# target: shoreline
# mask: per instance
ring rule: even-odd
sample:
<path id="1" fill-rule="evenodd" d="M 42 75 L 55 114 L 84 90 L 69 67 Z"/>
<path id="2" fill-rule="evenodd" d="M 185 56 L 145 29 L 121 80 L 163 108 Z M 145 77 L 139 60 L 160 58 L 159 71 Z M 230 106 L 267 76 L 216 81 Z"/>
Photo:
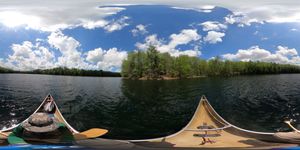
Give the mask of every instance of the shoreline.
<path id="1" fill-rule="evenodd" d="M 156 80 L 175 80 L 190 79 L 205 78 L 209 76 L 196 76 L 185 78 L 174 77 L 162 76 L 163 77 L 155 78 L 142 77 L 140 78 L 134 78 L 122 77 L 123 79 L 130 80 L 143 80 L 141 81 L 149 80 L 153 80 L 151 81 Z"/>

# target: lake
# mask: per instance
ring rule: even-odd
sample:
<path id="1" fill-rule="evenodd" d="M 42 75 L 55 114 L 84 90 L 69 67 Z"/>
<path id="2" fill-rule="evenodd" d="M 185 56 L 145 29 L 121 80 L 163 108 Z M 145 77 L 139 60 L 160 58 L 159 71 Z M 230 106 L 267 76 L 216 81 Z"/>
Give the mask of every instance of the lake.
<path id="1" fill-rule="evenodd" d="M 41 75 L 19 74 L 0 74 L 0 129 L 16 124 L 25 119 L 36 109 L 47 94 L 51 93 L 62 111 L 67 121 L 76 129 L 81 131 L 96 127 L 109 129 L 109 133 L 104 138 L 121 139 L 138 139 L 158 137 L 167 135 L 176 132 L 185 126 L 191 118 L 196 108 L 201 96 L 205 95 L 217 112 L 228 121 L 233 124 L 246 129 L 260 131 L 283 131 L 289 128 L 283 122 L 284 118 L 290 118 L 299 123 L 300 103 L 300 75 L 296 74 L 241 76 L 225 78 L 221 77 L 179 80 L 157 81 L 143 81 L 125 80 L 121 78 L 97 77 L 83 77 L 61 76 Z"/>

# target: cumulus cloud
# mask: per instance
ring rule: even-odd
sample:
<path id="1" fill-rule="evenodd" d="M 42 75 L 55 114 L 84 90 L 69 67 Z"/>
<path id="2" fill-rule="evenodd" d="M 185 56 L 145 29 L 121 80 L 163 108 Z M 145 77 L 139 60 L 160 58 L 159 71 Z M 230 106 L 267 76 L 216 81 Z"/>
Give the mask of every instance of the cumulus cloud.
<path id="1" fill-rule="evenodd" d="M 35 45 L 29 41 L 25 41 L 21 44 L 12 44 L 11 48 L 13 52 L 14 53 L 7 58 L 7 62 L 2 62 L 2 65 L 15 69 L 20 70 L 28 70 L 41 69 L 50 68 L 54 66 L 54 53 L 50 51 L 45 47 L 41 46 L 39 46 L 39 43 L 35 44 Z"/>
<path id="2" fill-rule="evenodd" d="M 120 71 L 121 65 L 122 65 L 122 61 L 127 58 L 127 52 L 125 51 L 120 51 L 116 48 L 112 48 L 108 50 L 104 50 L 101 48 L 96 48 L 96 49 L 88 51 L 87 54 L 86 60 L 91 63 L 94 64 L 97 69 L 107 70 L 111 70 Z"/>
<path id="3" fill-rule="evenodd" d="M 205 37 L 204 36 L 204 41 L 212 44 L 215 44 L 219 42 L 222 42 L 222 37 L 226 36 L 225 35 L 225 33 L 213 31 L 209 31 Z"/>
<path id="4" fill-rule="evenodd" d="M 104 28 L 107 32 L 111 32 L 115 31 L 120 30 L 126 26 L 130 25 L 126 22 L 129 18 L 128 16 L 124 16 L 119 19 L 111 21 L 111 22 L 104 26 Z"/>
<path id="5" fill-rule="evenodd" d="M 93 20 L 82 20 L 82 27 L 86 28 L 87 29 L 93 29 L 101 27 L 102 28 L 109 24 L 109 22 L 105 20 L 91 21 Z"/>
<path id="6" fill-rule="evenodd" d="M 196 29 L 184 29 L 178 34 L 171 34 L 169 37 L 169 42 L 165 42 L 164 40 L 160 39 L 158 39 L 156 34 L 150 35 L 145 38 L 145 43 L 136 43 L 136 47 L 139 49 L 143 50 L 147 49 L 150 45 L 155 46 L 159 52 L 164 53 L 168 53 L 172 56 L 186 55 L 193 56 L 198 56 L 202 53 L 199 50 L 199 46 L 196 44 L 194 47 L 194 49 L 188 50 L 180 50 L 176 48 L 180 45 L 184 45 L 188 44 L 192 42 L 197 42 L 197 40 L 200 44 L 201 35 L 198 34 Z"/>
<path id="7" fill-rule="evenodd" d="M 219 31 L 225 29 L 227 29 L 227 26 L 216 21 L 207 21 L 202 23 L 199 25 L 203 26 L 203 31 L 213 31 L 211 30 L 215 31 Z"/>
<path id="8" fill-rule="evenodd" d="M 35 44 L 29 41 L 25 41 L 21 44 L 12 44 L 11 49 L 13 53 L 6 59 L 0 58 L 0 66 L 11 68 L 17 70 L 26 70 L 43 69 L 47 69 L 57 67 L 64 67 L 73 68 L 86 69 L 114 71 L 120 71 L 121 66 L 122 62 L 127 56 L 127 51 L 121 51 L 116 48 L 111 48 L 107 50 L 103 50 L 101 47 L 82 53 L 80 50 L 80 44 L 77 40 L 72 37 L 66 36 L 61 31 L 57 31 L 51 33 L 46 40 L 44 39 L 36 39 Z M 56 56 L 57 54 L 57 59 L 55 56 L 55 51 L 57 51 Z M 42 46 L 44 45 L 49 45 L 49 47 Z"/>
<path id="9" fill-rule="evenodd" d="M 264 21 L 260 21 L 254 18 L 249 18 L 247 15 L 239 13 L 235 13 L 237 14 L 230 14 L 228 15 L 224 18 L 226 23 L 231 24 L 236 24 L 240 27 L 249 26 L 252 24 L 250 23 L 264 23 Z"/>
<path id="10" fill-rule="evenodd" d="M 300 64 L 299 57 L 296 49 L 292 48 L 293 49 L 288 49 L 290 48 L 282 46 L 278 46 L 276 51 L 274 52 L 276 53 L 271 53 L 269 50 L 263 49 L 258 46 L 253 46 L 248 49 L 242 49 L 238 50 L 236 54 L 230 54 L 230 53 L 222 55 L 222 56 L 224 59 L 241 61 L 256 61 L 273 62 L 285 64 L 289 63 L 290 64 Z"/>
<path id="11" fill-rule="evenodd" d="M 32 2 L 24 3 L 20 5 L 15 5 L 15 2 L 11 1 L 2 5 L 1 4 L 0 15 L 0 23 L 1 23 L 9 27 L 19 26 L 20 25 L 33 29 L 45 31 L 53 31 L 76 27 L 81 26 L 88 29 L 91 29 L 99 27 L 105 27 L 108 23 L 105 17 L 115 14 L 126 9 L 122 7 L 100 7 L 95 0 L 95 2 L 77 1 L 76 3 L 69 1 L 61 2 L 63 1 L 51 1 L 40 3 L 36 2 Z"/>
<path id="12" fill-rule="evenodd" d="M 86 20 L 82 20 L 81 26 L 87 29 L 89 29 L 102 28 L 108 32 L 112 32 L 115 31 L 120 30 L 126 26 L 130 25 L 126 22 L 129 18 L 128 16 L 124 16 L 118 19 L 109 20 L 100 20 L 96 21 Z"/>
<path id="13" fill-rule="evenodd" d="M 72 37 L 67 36 L 65 35 L 60 31 L 55 31 L 57 32 L 52 32 L 48 37 L 48 42 L 50 46 L 60 51 L 61 55 L 58 58 L 57 66 L 64 66 L 74 68 L 85 68 L 87 64 L 83 61 L 81 52 L 78 49 L 80 45 L 80 44 L 77 40 Z"/>
<path id="14" fill-rule="evenodd" d="M 146 30 L 146 26 L 141 24 L 138 25 L 133 29 L 131 31 L 133 35 L 134 36 L 138 36 L 140 34 L 141 35 L 143 35 L 149 32 Z"/>
<path id="15" fill-rule="evenodd" d="M 207 1 L 191 0 L 189 2 L 174 0 L 175 1 L 165 0 L 158 1 L 146 0 L 125 0 L 119 1 L 117 5 L 115 1 L 105 0 L 100 1 L 96 0 L 89 0 L 65 1 L 58 0 L 44 1 L 29 0 L 24 3 L 20 4 L 18 0 L 12 0 L 1 3 L 0 16 L 0 22 L 9 26 L 22 25 L 28 26 L 29 28 L 40 29 L 46 31 L 53 31 L 58 29 L 62 29 L 80 26 L 88 28 L 104 27 L 106 25 L 105 21 L 105 17 L 115 14 L 125 9 L 124 6 L 135 5 L 147 5 L 151 4 L 166 5 L 179 9 L 190 9 L 205 12 L 211 12 L 215 6 L 223 7 L 233 11 L 233 15 L 226 18 L 228 23 L 236 23 L 241 26 L 243 25 L 247 25 L 252 22 L 300 22 L 300 15 L 299 1 L 287 1 L 276 0 L 271 2 L 267 0 L 238 1 L 234 0 L 211 0 Z M 241 15 L 245 17 L 238 16 Z"/>

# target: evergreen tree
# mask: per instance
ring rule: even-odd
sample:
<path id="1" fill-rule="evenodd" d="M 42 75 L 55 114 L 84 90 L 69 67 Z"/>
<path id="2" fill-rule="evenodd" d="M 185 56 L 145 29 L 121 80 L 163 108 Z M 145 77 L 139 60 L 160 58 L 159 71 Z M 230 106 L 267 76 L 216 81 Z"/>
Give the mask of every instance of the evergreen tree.
<path id="1" fill-rule="evenodd" d="M 242 62 L 223 60 L 219 57 L 215 57 L 214 59 L 206 60 L 201 59 L 196 57 L 190 57 L 186 55 L 182 55 L 177 57 L 173 57 L 166 53 L 159 53 L 155 47 L 151 46 L 145 51 L 140 51 L 129 53 L 127 59 L 123 61 L 122 68 L 122 76 L 127 77 L 133 79 L 137 79 L 143 77 L 153 79 L 157 79 L 163 76 L 169 77 L 184 78 L 189 78 L 197 76 L 227 76 L 249 74 L 266 74 L 289 73 L 300 73 L 300 67 L 298 66 L 287 64 L 280 64 L 264 62 Z"/>

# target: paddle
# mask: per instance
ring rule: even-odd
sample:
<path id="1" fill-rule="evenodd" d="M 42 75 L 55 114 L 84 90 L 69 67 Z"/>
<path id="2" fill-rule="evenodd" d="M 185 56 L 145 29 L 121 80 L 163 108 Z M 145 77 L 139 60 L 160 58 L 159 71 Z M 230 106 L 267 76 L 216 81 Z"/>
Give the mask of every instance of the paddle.
<path id="1" fill-rule="evenodd" d="M 300 133 L 300 131 L 297 129 L 292 125 L 291 126 L 291 121 L 284 121 L 285 123 L 289 125 L 290 129 L 291 128 L 298 133 Z"/>
<path id="2" fill-rule="evenodd" d="M 0 131 L 0 135 L 1 135 L 5 137 L 9 137 L 8 136 L 7 134 Z"/>
<path id="3" fill-rule="evenodd" d="M 99 137 L 107 133 L 108 131 L 108 130 L 96 128 L 92 128 L 94 129 L 90 129 L 86 131 L 78 133 L 76 133 L 73 135 L 76 141 L 77 140 L 82 140 L 86 139 L 95 138 Z"/>
<path id="4" fill-rule="evenodd" d="M 83 140 L 87 139 L 96 138 L 101 136 L 107 133 L 108 131 L 109 130 L 95 128 L 82 132 L 73 134 L 74 139 L 77 140 Z M 56 143 L 55 144 L 62 142 L 60 143 L 65 143 L 65 141 L 63 142 L 56 139 L 48 139 L 30 138 L 26 138 L 26 140 L 33 141 L 52 143 Z M 11 140 L 10 143 L 17 144 L 21 144 L 26 143 L 25 141 L 23 142 L 20 138 L 14 137 L 12 135 L 12 137 L 8 139 Z"/>

